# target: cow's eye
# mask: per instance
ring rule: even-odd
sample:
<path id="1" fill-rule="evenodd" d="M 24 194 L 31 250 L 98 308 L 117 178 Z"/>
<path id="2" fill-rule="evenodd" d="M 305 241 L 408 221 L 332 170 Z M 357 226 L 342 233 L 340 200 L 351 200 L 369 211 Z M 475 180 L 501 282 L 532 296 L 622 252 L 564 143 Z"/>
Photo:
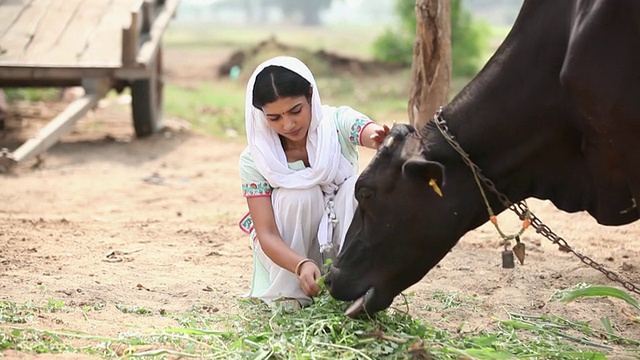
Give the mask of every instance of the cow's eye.
<path id="1" fill-rule="evenodd" d="M 373 197 L 374 193 L 372 189 L 365 187 L 361 187 L 357 192 L 357 198 L 360 200 L 368 199 Z"/>

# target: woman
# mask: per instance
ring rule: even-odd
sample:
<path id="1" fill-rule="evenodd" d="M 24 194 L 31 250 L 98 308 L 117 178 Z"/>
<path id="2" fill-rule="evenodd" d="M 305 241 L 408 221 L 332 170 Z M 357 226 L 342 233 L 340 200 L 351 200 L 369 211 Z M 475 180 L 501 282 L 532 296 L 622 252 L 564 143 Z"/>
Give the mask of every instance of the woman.
<path id="1" fill-rule="evenodd" d="M 241 228 L 249 234 L 254 256 L 254 269 L 250 297 L 257 297 L 269 304 L 277 300 L 297 301 L 295 307 L 308 305 L 320 289 L 316 281 L 321 275 L 321 267 L 325 258 L 334 257 L 339 251 L 355 210 L 354 187 L 358 169 L 358 156 L 357 145 L 377 149 L 389 131 L 389 127 L 377 125 L 366 116 L 346 106 L 336 108 L 321 104 L 319 92 L 312 74 L 306 65 L 296 58 L 281 56 L 266 61 L 257 67 L 247 85 L 245 116 L 248 146 L 241 154 L 239 164 L 243 191 L 250 211 L 240 223 Z"/>

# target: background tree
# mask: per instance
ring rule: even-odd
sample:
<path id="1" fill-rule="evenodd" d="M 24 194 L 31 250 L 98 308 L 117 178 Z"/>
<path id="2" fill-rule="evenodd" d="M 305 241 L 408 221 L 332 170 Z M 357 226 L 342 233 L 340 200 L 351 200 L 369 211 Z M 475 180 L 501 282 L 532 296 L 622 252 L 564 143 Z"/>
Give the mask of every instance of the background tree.
<path id="1" fill-rule="evenodd" d="M 417 26 L 411 73 L 410 97 L 408 107 L 409 122 L 417 128 L 421 128 L 431 118 L 438 108 L 446 103 L 448 97 L 451 75 L 451 21 L 449 0 L 416 0 L 415 7 Z"/>
<path id="2" fill-rule="evenodd" d="M 461 0 L 451 0 L 451 41 L 453 62 L 452 71 L 454 76 L 462 76 L 467 77 L 474 76 L 478 71 L 481 65 L 483 50 L 488 46 L 488 35 L 490 32 L 489 26 L 485 23 L 480 21 L 474 21 L 470 12 L 463 8 Z"/>
<path id="3" fill-rule="evenodd" d="M 475 75 L 481 66 L 482 52 L 487 47 L 489 27 L 484 23 L 474 20 L 469 12 L 464 9 L 461 0 L 450 0 L 452 64 L 452 77 Z M 400 27 L 395 29 L 388 28 L 374 43 L 373 47 L 374 57 L 378 60 L 402 64 L 410 66 L 413 60 L 413 48 L 417 33 L 416 2 L 421 0 L 396 0 L 396 13 L 400 20 Z"/>

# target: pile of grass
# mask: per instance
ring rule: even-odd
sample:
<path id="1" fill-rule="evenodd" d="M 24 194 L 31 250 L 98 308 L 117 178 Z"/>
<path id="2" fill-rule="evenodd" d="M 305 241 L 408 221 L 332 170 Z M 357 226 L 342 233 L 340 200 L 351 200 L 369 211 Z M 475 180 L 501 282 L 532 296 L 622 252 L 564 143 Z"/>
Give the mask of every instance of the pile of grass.
<path id="1" fill-rule="evenodd" d="M 241 300 L 239 315 L 211 316 L 205 307 L 196 307 L 184 314 L 172 314 L 133 307 L 120 305 L 118 309 L 129 314 L 151 317 L 158 316 L 174 318 L 178 326 L 161 329 L 127 329 L 115 337 L 73 331 L 40 329 L 32 325 L 40 312 L 81 311 L 86 318 L 91 311 L 100 311 L 100 307 L 86 308 L 70 307 L 59 301 L 51 300 L 43 306 L 0 301 L 0 350 L 12 349 L 24 352 L 51 353 L 71 352 L 111 357 L 159 358 L 258 359 L 521 359 L 605 359 L 612 354 L 640 357 L 640 341 L 621 337 L 615 334 L 612 326 L 606 331 L 595 330 L 588 322 L 570 320 L 555 316 L 544 316 L 508 313 L 506 319 L 493 318 L 495 327 L 490 331 L 455 333 L 440 330 L 409 315 L 402 309 L 393 309 L 356 319 L 347 318 L 342 314 L 349 304 L 335 300 L 324 292 L 311 306 L 292 313 L 281 307 L 268 307 L 261 303 Z M 577 296 L 612 296 L 620 298 L 639 309 L 637 302 L 622 291 L 596 287 L 577 290 L 581 293 L 570 293 L 565 299 Z"/>

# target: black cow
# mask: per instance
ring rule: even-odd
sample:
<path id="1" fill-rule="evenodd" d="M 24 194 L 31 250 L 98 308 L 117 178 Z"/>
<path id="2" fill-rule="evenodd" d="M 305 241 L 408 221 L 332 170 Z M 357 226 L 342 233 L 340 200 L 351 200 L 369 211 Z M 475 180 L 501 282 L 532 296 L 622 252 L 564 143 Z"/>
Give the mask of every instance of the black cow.
<path id="1" fill-rule="evenodd" d="M 514 202 L 531 197 L 550 200 L 560 209 L 568 212 L 587 211 L 602 225 L 620 225 L 636 221 L 640 216 L 635 199 L 640 199 L 640 0 L 525 0 L 511 32 L 479 74 L 443 109 L 441 116 L 462 148 L 499 190 Z M 485 223 L 489 217 L 486 205 L 469 166 L 445 139 L 432 120 L 419 132 L 409 125 L 397 125 L 355 185 L 358 207 L 341 253 L 331 269 L 326 282 L 332 295 L 339 300 L 357 300 L 347 313 L 353 315 L 364 309 L 371 313 L 387 308 L 397 294 L 418 281 L 442 259 L 465 233 Z M 506 209 L 493 193 L 484 187 L 490 204 L 496 214 Z M 444 195 L 440 197 L 429 183 L 433 179 Z"/>

